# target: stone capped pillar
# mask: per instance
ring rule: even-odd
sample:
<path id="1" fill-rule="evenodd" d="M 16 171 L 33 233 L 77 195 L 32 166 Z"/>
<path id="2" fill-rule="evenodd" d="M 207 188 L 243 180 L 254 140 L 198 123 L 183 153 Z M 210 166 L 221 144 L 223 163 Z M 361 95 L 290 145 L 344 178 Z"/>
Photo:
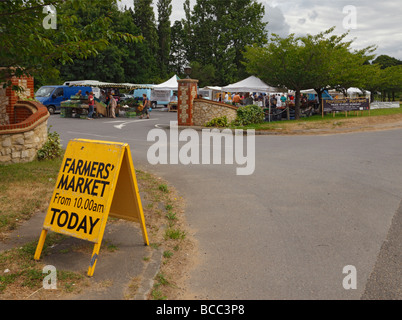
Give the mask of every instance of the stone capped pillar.
<path id="1" fill-rule="evenodd" d="M 197 88 L 198 80 L 192 79 L 182 79 L 178 81 L 178 125 L 191 126 L 193 125 L 193 102 L 197 95 Z"/>

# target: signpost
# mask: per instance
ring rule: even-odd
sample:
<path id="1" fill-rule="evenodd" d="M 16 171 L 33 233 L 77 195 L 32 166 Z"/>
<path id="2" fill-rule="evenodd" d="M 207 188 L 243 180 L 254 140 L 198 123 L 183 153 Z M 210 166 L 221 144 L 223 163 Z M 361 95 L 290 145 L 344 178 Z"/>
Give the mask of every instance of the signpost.
<path id="1" fill-rule="evenodd" d="M 350 111 L 358 111 L 369 110 L 370 112 L 370 106 L 369 99 L 363 98 L 345 98 L 345 99 L 323 100 L 322 113 L 322 117 L 324 116 L 324 112 L 346 111 L 346 115 L 347 117 L 347 112 Z"/>
<path id="2" fill-rule="evenodd" d="M 128 144 L 115 142 L 74 139 L 68 144 L 55 187 L 44 222 L 42 231 L 35 254 L 34 259 L 39 260 L 47 233 L 49 230 L 95 243 L 88 271 L 88 276 L 93 276 L 108 216 L 134 221 L 140 224 L 145 245 L 149 245 L 141 201 L 130 151 Z"/>

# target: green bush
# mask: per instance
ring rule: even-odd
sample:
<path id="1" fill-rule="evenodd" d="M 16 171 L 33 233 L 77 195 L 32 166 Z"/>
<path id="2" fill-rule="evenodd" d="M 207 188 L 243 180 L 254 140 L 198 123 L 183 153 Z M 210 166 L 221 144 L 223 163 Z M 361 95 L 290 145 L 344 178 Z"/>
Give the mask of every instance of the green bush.
<path id="1" fill-rule="evenodd" d="M 48 136 L 47 140 L 43 146 L 42 147 L 42 148 L 37 151 L 37 156 L 38 160 L 49 160 L 59 158 L 62 154 L 63 152 L 60 140 L 60 137 L 58 133 L 54 131 L 55 132 L 50 132 L 51 125 L 48 130 Z"/>
<path id="2" fill-rule="evenodd" d="M 221 116 L 223 117 L 218 117 L 211 120 L 204 125 L 207 127 L 227 127 L 228 125 L 228 121 L 226 116 Z"/>
<path id="3" fill-rule="evenodd" d="M 234 125 L 239 126 L 243 126 L 251 124 L 261 123 L 264 122 L 264 112 L 262 108 L 256 105 L 248 105 L 246 106 L 242 106 L 237 109 L 237 116 L 235 122 L 234 120 Z"/>

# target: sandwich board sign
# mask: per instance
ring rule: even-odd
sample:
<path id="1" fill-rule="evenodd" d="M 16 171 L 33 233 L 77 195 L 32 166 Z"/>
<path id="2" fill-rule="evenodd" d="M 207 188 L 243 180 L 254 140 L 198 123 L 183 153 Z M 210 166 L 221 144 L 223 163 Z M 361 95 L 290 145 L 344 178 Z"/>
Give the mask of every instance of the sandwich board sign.
<path id="1" fill-rule="evenodd" d="M 149 245 L 142 205 L 129 146 L 125 143 L 78 139 L 69 141 L 44 222 L 43 227 L 34 257 L 35 260 L 39 260 L 46 237 L 48 231 L 53 231 L 95 243 L 88 271 L 88 276 L 93 276 L 95 267 L 108 217 L 113 217 L 136 222 L 140 224 L 145 245 Z"/>

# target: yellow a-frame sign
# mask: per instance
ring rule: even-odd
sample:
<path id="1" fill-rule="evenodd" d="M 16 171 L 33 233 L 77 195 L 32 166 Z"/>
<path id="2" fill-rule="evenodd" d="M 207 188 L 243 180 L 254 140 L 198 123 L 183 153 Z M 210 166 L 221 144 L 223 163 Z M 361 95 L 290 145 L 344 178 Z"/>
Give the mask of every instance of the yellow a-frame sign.
<path id="1" fill-rule="evenodd" d="M 58 176 L 56 184 L 44 222 L 43 227 L 34 257 L 35 260 L 39 260 L 47 233 L 49 230 L 89 241 L 95 243 L 88 271 L 88 277 L 93 275 L 108 217 L 109 216 L 134 221 L 140 224 L 145 245 L 149 245 L 142 205 L 129 146 L 125 143 L 77 139 L 69 141 Z"/>

